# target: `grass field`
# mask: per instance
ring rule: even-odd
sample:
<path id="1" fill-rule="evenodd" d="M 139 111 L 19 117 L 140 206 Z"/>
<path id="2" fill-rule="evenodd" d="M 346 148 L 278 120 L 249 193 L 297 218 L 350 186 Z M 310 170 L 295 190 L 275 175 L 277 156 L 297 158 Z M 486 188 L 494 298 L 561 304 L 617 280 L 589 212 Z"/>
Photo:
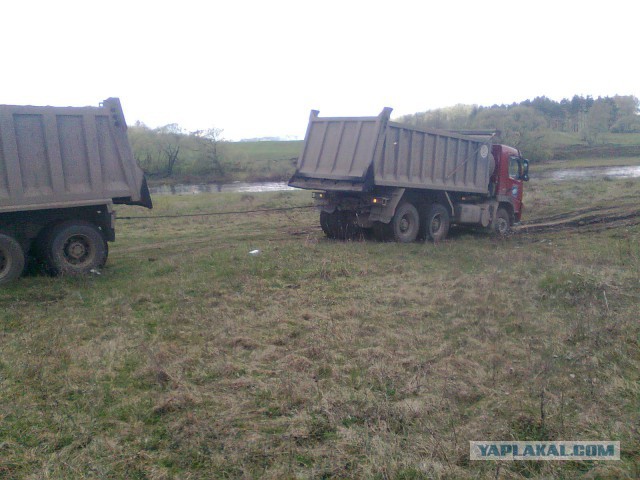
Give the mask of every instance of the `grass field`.
<path id="1" fill-rule="evenodd" d="M 261 182 L 266 181 L 285 181 L 289 179 L 295 170 L 295 164 L 303 145 L 303 141 L 256 141 L 252 142 L 225 142 L 220 145 L 221 159 L 221 166 L 224 171 L 223 175 L 211 173 L 198 173 L 194 165 L 181 165 L 179 171 L 168 177 L 163 174 L 148 177 L 150 185 L 192 183 L 190 184 L 207 183 L 230 183 L 236 181 Z"/>
<path id="2" fill-rule="evenodd" d="M 232 177 L 242 179 L 248 179 L 252 181 L 273 180 L 288 180 L 295 170 L 295 164 L 304 143 L 300 141 L 263 141 L 261 142 L 232 142 L 224 144 L 225 154 L 228 158 L 227 170 Z"/>
<path id="3" fill-rule="evenodd" d="M 640 227 L 632 217 L 626 222 L 520 234 L 501 240 L 482 232 L 457 232 L 440 245 L 329 241 L 323 238 L 313 209 L 299 209 L 278 213 L 119 221 L 117 242 L 112 244 L 109 262 L 99 277 L 54 279 L 34 274 L 0 290 L 0 478 L 181 478 L 360 478 L 403 479 L 640 478 L 640 321 Z M 639 180 L 588 180 L 577 183 L 532 182 L 527 185 L 525 221 L 533 222 L 598 207 L 637 212 L 640 196 Z M 621 462 L 469 462 L 469 440 L 620 440 L 623 449 Z M 263 194 L 217 194 L 182 197 L 156 197 L 152 215 L 208 212 L 309 205 L 306 191 Z M 150 214 L 134 207 L 121 207 L 120 216 Z"/>

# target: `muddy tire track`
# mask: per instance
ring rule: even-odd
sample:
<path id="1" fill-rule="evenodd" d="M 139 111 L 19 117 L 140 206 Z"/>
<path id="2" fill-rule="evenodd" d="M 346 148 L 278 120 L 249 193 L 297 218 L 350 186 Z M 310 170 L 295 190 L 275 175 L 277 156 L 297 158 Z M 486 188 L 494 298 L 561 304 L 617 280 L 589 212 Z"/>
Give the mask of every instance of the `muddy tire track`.
<path id="1" fill-rule="evenodd" d="M 552 216 L 545 219 L 534 222 L 521 224 L 514 227 L 514 232 L 519 233 L 528 233 L 547 232 L 579 229 L 583 231 L 588 232 L 631 226 L 640 224 L 640 208 L 636 207 L 604 207 L 606 208 L 582 209 L 567 213 Z"/>

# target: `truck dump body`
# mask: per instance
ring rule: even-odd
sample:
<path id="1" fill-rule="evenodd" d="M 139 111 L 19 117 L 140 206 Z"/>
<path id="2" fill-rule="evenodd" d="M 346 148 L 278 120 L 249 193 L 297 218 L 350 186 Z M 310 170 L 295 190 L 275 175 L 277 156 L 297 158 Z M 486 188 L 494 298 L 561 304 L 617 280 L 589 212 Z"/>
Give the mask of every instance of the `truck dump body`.
<path id="1" fill-rule="evenodd" d="M 151 201 L 143 171 L 136 165 L 126 134 L 127 128 L 119 100 L 111 97 L 98 107 L 48 107 L 0 105 L 0 212 L 68 207 L 94 204 L 106 201 L 151 207 Z"/>
<path id="2" fill-rule="evenodd" d="M 299 158 L 296 172 L 288 184 L 295 187 L 311 189 L 365 191 L 371 190 L 375 185 L 382 186 L 466 192 L 488 194 L 490 177 L 495 165 L 491 152 L 490 136 L 468 136 L 437 130 L 418 129 L 389 121 L 391 110 L 387 108 L 377 117 L 321 118 L 315 110 L 311 115 L 303 149 Z"/>

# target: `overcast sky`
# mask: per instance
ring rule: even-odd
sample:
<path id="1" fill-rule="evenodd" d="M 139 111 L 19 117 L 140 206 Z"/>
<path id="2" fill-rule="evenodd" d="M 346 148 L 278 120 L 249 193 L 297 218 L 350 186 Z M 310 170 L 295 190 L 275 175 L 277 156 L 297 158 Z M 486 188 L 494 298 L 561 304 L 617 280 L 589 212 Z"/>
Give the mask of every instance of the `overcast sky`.
<path id="1" fill-rule="evenodd" d="M 632 1 L 446 1 L 266 0 L 90 1 L 20 1 L 2 2 L 0 104 L 96 105 L 106 97 L 120 96 L 129 125 L 139 120 L 152 127 L 176 122 L 188 130 L 222 127 L 226 139 L 304 134 L 310 109 L 319 109 L 322 115 L 376 115 L 385 106 L 394 107 L 394 116 L 462 103 L 485 105 L 513 102 L 544 95 L 557 100 L 577 94 L 600 96 L 620 94 L 640 96 L 640 63 L 638 56 L 639 7 Z"/>

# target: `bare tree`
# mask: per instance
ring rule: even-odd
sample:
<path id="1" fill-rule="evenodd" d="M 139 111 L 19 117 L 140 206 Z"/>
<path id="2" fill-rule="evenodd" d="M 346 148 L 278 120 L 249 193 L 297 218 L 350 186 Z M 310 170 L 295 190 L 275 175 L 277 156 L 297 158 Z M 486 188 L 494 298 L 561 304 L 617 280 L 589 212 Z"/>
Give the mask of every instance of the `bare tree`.
<path id="1" fill-rule="evenodd" d="M 157 129 L 156 130 L 160 140 L 160 146 L 159 148 L 166 161 L 164 174 L 167 178 L 172 175 L 175 167 L 179 160 L 180 146 L 181 137 L 183 136 L 183 132 L 181 128 L 178 124 L 169 124 Z"/>
<path id="2" fill-rule="evenodd" d="M 175 166 L 177 162 L 180 149 L 180 145 L 167 143 L 163 148 L 163 153 L 165 154 L 167 163 L 166 164 L 165 176 L 168 177 L 172 175 Z"/>
<path id="3" fill-rule="evenodd" d="M 204 130 L 199 130 L 191 133 L 191 135 L 197 139 L 200 152 L 206 161 L 207 167 L 212 173 L 219 177 L 223 177 L 225 173 L 224 168 L 221 162 L 222 156 L 221 145 L 224 141 L 222 137 L 223 130 L 218 128 L 212 128 Z"/>

